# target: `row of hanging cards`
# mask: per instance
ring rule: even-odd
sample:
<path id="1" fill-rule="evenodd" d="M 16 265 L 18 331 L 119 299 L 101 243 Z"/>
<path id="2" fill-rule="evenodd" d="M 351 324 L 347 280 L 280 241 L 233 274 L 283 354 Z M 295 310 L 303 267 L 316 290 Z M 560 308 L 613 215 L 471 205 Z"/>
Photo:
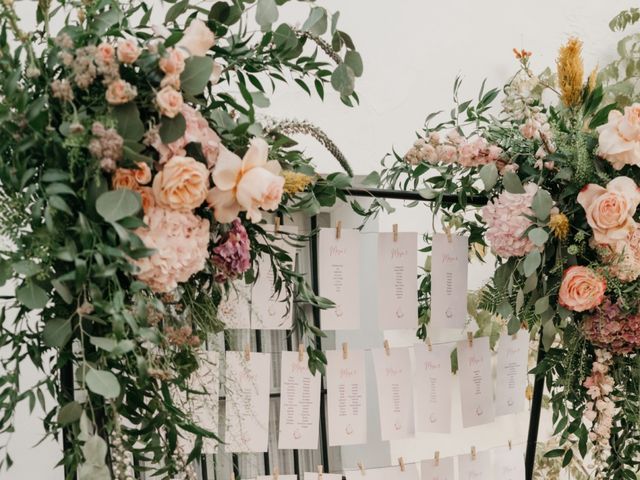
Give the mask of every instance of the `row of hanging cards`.
<path id="1" fill-rule="evenodd" d="M 335 302 L 335 308 L 321 311 L 321 327 L 325 330 L 352 330 L 360 328 L 360 293 L 359 286 L 361 282 L 361 234 L 358 230 L 337 228 L 324 228 L 319 231 L 318 259 L 319 294 Z M 418 301 L 417 297 L 418 285 L 417 233 L 399 233 L 394 226 L 394 233 L 377 233 L 378 243 L 377 269 L 378 277 L 377 306 L 380 329 L 415 329 L 418 325 Z"/>

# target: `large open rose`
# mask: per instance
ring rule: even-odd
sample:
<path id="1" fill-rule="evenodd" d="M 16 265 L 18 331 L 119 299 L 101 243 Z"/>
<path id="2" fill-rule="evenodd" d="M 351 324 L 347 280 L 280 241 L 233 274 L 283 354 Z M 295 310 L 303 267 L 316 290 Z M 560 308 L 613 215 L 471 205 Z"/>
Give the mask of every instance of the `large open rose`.
<path id="1" fill-rule="evenodd" d="M 559 292 L 559 304 L 572 311 L 581 312 L 590 310 L 601 304 L 603 300 L 606 287 L 606 283 L 605 279 L 589 268 L 581 266 L 572 266 L 564 272 L 562 281 Z"/>
<path id="2" fill-rule="evenodd" d="M 241 211 L 246 211 L 248 219 L 254 222 L 259 222 L 262 217 L 260 209 L 269 210 L 275 210 L 280 202 L 282 196 L 285 178 L 279 175 L 280 169 L 280 164 L 276 160 L 268 161 L 268 143 L 260 138 L 254 138 L 243 159 L 225 149 L 221 149 L 217 162 L 212 173 L 215 186 L 209 193 L 207 199 L 210 205 L 214 210 L 214 215 L 217 221 L 224 223 L 232 222 Z"/>
<path id="3" fill-rule="evenodd" d="M 197 56 L 204 56 L 215 43 L 215 36 L 202 20 L 197 19 L 192 21 L 186 29 L 182 38 L 177 44 L 177 46 L 186 49 L 190 55 Z"/>
<path id="4" fill-rule="evenodd" d="M 616 110 L 610 111 L 607 123 L 597 129 L 599 133 L 599 145 L 598 154 L 610 162 L 615 170 L 619 170 L 625 165 L 640 165 L 640 104 L 636 103 L 630 106 L 624 108 L 624 114 Z"/>
<path id="5" fill-rule="evenodd" d="M 622 176 L 614 179 L 607 184 L 606 188 L 595 184 L 589 184 L 577 195 L 577 201 L 585 209 L 587 220 L 593 231 L 595 241 L 600 244 L 612 245 L 625 240 L 630 232 L 634 231 L 637 225 L 633 218 L 635 212 L 640 201 L 640 190 L 632 179 Z"/>
<path id="6" fill-rule="evenodd" d="M 156 202 L 159 206 L 175 210 L 186 211 L 194 209 L 201 205 L 206 198 L 209 186 L 209 172 L 205 165 L 190 157 L 173 156 L 165 165 L 163 170 L 156 174 L 153 183 L 153 190 Z"/>

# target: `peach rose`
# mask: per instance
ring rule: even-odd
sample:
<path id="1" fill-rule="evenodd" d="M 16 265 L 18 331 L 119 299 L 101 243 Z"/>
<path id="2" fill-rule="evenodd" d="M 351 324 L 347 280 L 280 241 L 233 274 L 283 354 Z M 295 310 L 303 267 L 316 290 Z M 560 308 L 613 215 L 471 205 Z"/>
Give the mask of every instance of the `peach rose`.
<path id="1" fill-rule="evenodd" d="M 205 56 L 209 50 L 215 43 L 215 36 L 202 20 L 194 19 L 185 30 L 182 39 L 177 44 L 178 47 L 186 49 L 190 55 L 197 56 Z"/>
<path id="2" fill-rule="evenodd" d="M 138 168 L 133 170 L 134 177 L 139 184 L 144 185 L 148 184 L 152 178 L 152 174 L 151 170 L 149 166 L 146 162 L 137 162 L 136 164 Z"/>
<path id="3" fill-rule="evenodd" d="M 142 206 L 144 213 L 148 213 L 151 209 L 155 207 L 155 199 L 152 187 L 140 186 L 136 190 L 139 194 L 141 198 Z"/>
<path id="4" fill-rule="evenodd" d="M 590 310 L 601 304 L 604 298 L 604 294 L 606 289 L 606 280 L 589 268 L 581 266 L 573 266 L 564 271 L 559 293 L 559 304 L 570 310 L 578 312 Z"/>
<path id="5" fill-rule="evenodd" d="M 160 84 L 161 88 L 170 87 L 176 90 L 179 90 L 181 85 L 180 76 L 179 74 L 172 74 L 170 75 L 165 75 L 162 80 Z"/>
<path id="6" fill-rule="evenodd" d="M 185 57 L 184 53 L 180 50 L 172 47 L 167 49 L 165 54 L 159 61 L 159 67 L 161 71 L 168 75 L 177 75 L 181 74 L 184 70 L 185 66 Z"/>
<path id="7" fill-rule="evenodd" d="M 106 99 L 109 104 L 115 105 L 119 105 L 127 103 L 135 98 L 137 94 L 136 88 L 124 80 L 119 79 L 112 82 L 109 86 L 106 92 Z"/>
<path id="8" fill-rule="evenodd" d="M 206 200 L 213 209 L 216 220 L 223 223 L 228 223 L 234 220 L 242 210 L 247 212 L 247 218 L 255 223 L 259 222 L 262 217 L 260 209 L 267 210 L 275 210 L 279 205 L 283 191 L 284 179 L 280 174 L 280 164 L 276 160 L 268 161 L 268 145 L 266 141 L 260 138 L 254 138 L 251 142 L 250 146 L 242 160 L 236 155 L 221 147 L 218 158 L 212 174 L 215 186 L 209 193 Z"/>
<path id="9" fill-rule="evenodd" d="M 136 190 L 138 187 L 138 183 L 134 174 L 133 170 L 121 168 L 117 168 L 114 173 L 112 177 L 112 185 L 113 189 L 125 189 Z"/>
<path id="10" fill-rule="evenodd" d="M 615 170 L 619 170 L 625 165 L 640 165 L 640 104 L 636 103 L 632 105 L 624 108 L 624 114 L 618 111 L 614 110 L 609 113 L 608 122 L 604 125 L 597 128 L 599 135 L 599 141 L 598 154 L 610 162 Z"/>
<path id="11" fill-rule="evenodd" d="M 640 190 L 632 179 L 623 176 L 616 178 L 609 182 L 605 188 L 595 184 L 589 184 L 583 188 L 577 197 L 577 201 L 585 209 L 587 220 L 593 231 L 595 241 L 600 244 L 607 244 L 611 245 L 626 239 L 629 233 L 637 227 L 633 217 L 640 201 Z"/>
<path id="12" fill-rule="evenodd" d="M 103 42 L 97 46 L 96 57 L 105 65 L 109 65 L 115 61 L 115 48 L 110 43 Z"/>
<path id="13" fill-rule="evenodd" d="M 157 173 L 153 181 L 153 190 L 156 202 L 159 206 L 175 210 L 188 211 L 200 206 L 207 196 L 209 185 L 209 172 L 206 166 L 190 157 L 173 156 L 165 165 L 163 170 Z"/>
<path id="14" fill-rule="evenodd" d="M 156 94 L 156 103 L 161 114 L 169 118 L 174 118 L 181 111 L 183 104 L 183 99 L 181 93 L 171 87 L 165 87 Z"/>
<path id="15" fill-rule="evenodd" d="M 120 62 L 126 64 L 133 64 L 140 57 L 141 51 L 137 44 L 133 40 L 129 39 L 119 39 L 117 47 L 117 57 Z"/>

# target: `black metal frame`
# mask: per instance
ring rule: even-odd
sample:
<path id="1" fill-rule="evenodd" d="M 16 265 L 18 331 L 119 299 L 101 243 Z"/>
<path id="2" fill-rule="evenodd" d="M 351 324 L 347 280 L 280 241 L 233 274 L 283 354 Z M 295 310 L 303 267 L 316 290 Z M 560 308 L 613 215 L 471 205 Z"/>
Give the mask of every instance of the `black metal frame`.
<path id="1" fill-rule="evenodd" d="M 544 385 L 544 375 L 537 374 L 535 378 L 528 433 L 525 462 L 526 480 L 532 480 L 534 467 Z M 428 203 L 434 201 L 421 196 L 418 192 L 370 188 L 354 188 L 342 189 L 345 196 L 392 199 L 423 202 Z M 320 437 L 322 457 L 321 461 L 325 472 L 329 472 L 329 461 L 326 414 L 325 410 L 326 398 L 326 388 L 322 387 L 321 391 L 320 410 Z M 317 235 L 312 235 L 310 241 L 310 249 L 312 269 L 311 283 L 315 293 L 319 293 L 318 268 L 318 244 Z M 65 368 L 60 377 L 62 391 L 68 395 L 73 392 L 73 371 Z M 481 206 L 487 203 L 487 198 L 479 196 L 467 197 L 468 204 L 472 206 Z M 238 454 L 232 454 L 233 471 L 236 478 L 240 478 Z M 294 473 L 300 475 L 299 450 L 293 450 L 294 468 Z M 458 197 L 447 195 L 441 199 L 441 203 L 448 206 L 458 203 Z M 261 331 L 255 330 L 256 352 L 263 351 Z M 265 475 L 270 475 L 270 461 L 269 452 L 265 452 L 263 457 Z M 312 311 L 314 325 L 320 329 L 320 310 L 315 306 Z M 545 353 L 542 343 L 542 332 L 540 332 L 540 342 L 537 360 L 538 364 L 544 359 Z M 203 454 L 201 461 L 203 480 L 207 480 L 206 458 Z M 318 225 L 316 216 L 312 216 L 310 220 L 311 233 L 317 230 Z M 64 448 L 68 448 L 68 434 L 66 426 L 63 430 Z M 316 336 L 314 340 L 317 348 L 321 349 L 322 344 L 321 337 Z M 287 336 L 287 346 L 289 350 L 294 350 L 290 336 Z M 270 398 L 279 397 L 280 393 L 273 393 Z M 65 464 L 65 479 L 69 473 Z"/>

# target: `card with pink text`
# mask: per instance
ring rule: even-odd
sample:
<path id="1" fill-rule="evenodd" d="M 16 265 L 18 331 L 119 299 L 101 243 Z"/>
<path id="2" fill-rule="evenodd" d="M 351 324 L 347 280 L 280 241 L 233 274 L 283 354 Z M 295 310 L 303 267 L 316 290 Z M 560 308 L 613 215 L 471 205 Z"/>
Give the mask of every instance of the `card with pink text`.
<path id="1" fill-rule="evenodd" d="M 524 449 L 522 445 L 510 447 L 505 447 L 495 450 L 494 455 L 494 478 L 502 480 L 523 480 L 526 478 L 525 469 L 525 456 Z"/>
<path id="2" fill-rule="evenodd" d="M 446 328 L 464 328 L 467 318 L 467 283 L 468 261 L 468 238 L 464 236 L 439 234 L 433 235 L 431 266 L 431 313 L 430 326 Z"/>
<path id="3" fill-rule="evenodd" d="M 421 466 L 421 480 L 455 480 L 454 465 L 454 461 L 453 457 L 444 457 L 446 458 L 441 458 L 436 461 L 435 459 L 422 461 Z"/>
<path id="4" fill-rule="evenodd" d="M 364 350 L 349 350 L 345 359 L 342 351 L 325 351 L 327 359 L 326 375 L 327 387 L 328 437 L 330 446 L 354 445 L 367 443 L 367 400 Z"/>
<path id="5" fill-rule="evenodd" d="M 527 384 L 527 368 L 529 345 L 529 333 L 522 328 L 514 336 L 508 335 L 502 335 L 498 345 L 496 389 L 496 415 L 504 415 L 518 413 L 524 410 Z"/>
<path id="6" fill-rule="evenodd" d="M 470 454 L 458 456 L 458 460 L 459 480 L 493 480 L 491 465 L 491 457 L 488 451 L 478 452 L 473 458 Z"/>
<path id="7" fill-rule="evenodd" d="M 450 359 L 452 347 L 448 344 L 434 345 L 430 349 L 424 343 L 415 345 L 414 350 L 415 365 L 414 374 L 414 383 L 416 414 L 416 430 L 420 432 L 451 433 L 451 419 L 452 387 L 453 379 Z"/>
<path id="8" fill-rule="evenodd" d="M 488 423 L 494 421 L 493 383 L 491 367 L 491 353 L 489 345 L 489 337 L 473 338 L 471 346 L 467 340 L 457 342 L 457 351 L 463 420 L 463 424 L 465 428 Z"/>

